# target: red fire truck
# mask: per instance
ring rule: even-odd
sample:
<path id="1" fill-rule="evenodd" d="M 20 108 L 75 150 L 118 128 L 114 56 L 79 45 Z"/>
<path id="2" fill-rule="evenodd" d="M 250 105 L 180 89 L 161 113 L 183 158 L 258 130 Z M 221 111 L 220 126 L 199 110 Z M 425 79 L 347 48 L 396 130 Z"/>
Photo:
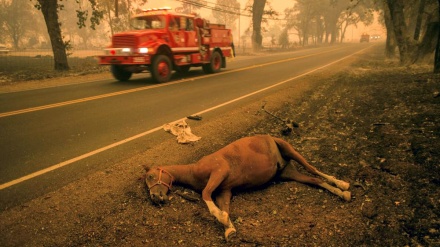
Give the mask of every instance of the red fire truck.
<path id="1" fill-rule="evenodd" d="M 367 42 L 369 42 L 370 38 L 370 35 L 365 33 L 364 32 L 361 36 L 360 41 L 360 43 Z"/>
<path id="2" fill-rule="evenodd" d="M 173 70 L 182 73 L 188 72 L 191 67 L 202 67 L 205 73 L 215 73 L 226 67 L 226 58 L 234 55 L 231 30 L 220 24 L 211 24 L 206 20 L 192 15 L 173 12 L 168 8 L 146 10 L 135 16 L 132 21 L 133 30 L 116 34 L 112 38 L 112 43 L 105 51 L 105 55 L 99 56 L 99 65 L 110 65 L 113 76 L 120 81 L 125 81 L 130 79 L 133 73 L 149 71 L 155 81 L 160 83 L 169 81 Z"/>

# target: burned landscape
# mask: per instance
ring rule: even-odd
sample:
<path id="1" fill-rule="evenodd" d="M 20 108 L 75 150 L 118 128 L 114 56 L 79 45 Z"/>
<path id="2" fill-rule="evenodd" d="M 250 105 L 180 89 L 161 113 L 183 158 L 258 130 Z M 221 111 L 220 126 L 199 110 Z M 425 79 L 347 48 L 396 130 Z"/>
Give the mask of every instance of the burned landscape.
<path id="1" fill-rule="evenodd" d="M 269 95 L 259 97 L 256 101 L 217 116 L 199 121 L 187 120 L 194 132 L 203 138 L 197 143 L 186 145 L 177 144 L 172 136 L 163 143 L 157 146 L 145 146 L 144 152 L 46 195 L 2 212 L 0 216 L 0 246 L 440 246 L 440 189 L 440 141 L 440 76 L 432 73 L 432 66 L 416 65 L 401 68 L 396 60 L 388 60 L 383 57 L 383 49 L 376 47 L 374 51 L 356 56 L 348 67 L 332 67 L 305 77 Z M 184 164 L 193 162 L 239 138 L 256 134 L 268 134 L 282 138 L 292 144 L 308 161 L 319 169 L 351 183 L 352 200 L 347 202 L 319 188 L 294 182 L 273 182 L 258 190 L 235 193 L 231 205 L 231 218 L 237 229 L 237 236 L 231 242 L 224 242 L 223 228 L 209 213 L 199 194 L 180 186 L 174 186 L 169 204 L 160 207 L 153 204 L 147 195 L 145 186 L 140 178 L 144 173 L 142 165 Z M 281 134 L 285 124 L 260 109 L 264 105 L 266 110 L 281 118 L 290 118 L 300 126 L 288 135 Z"/>

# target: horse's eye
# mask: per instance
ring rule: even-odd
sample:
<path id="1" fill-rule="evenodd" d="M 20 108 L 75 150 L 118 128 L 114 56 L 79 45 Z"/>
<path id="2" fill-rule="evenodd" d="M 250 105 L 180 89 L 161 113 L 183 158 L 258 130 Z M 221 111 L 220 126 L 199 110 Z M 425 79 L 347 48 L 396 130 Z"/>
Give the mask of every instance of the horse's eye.
<path id="1" fill-rule="evenodd" d="M 155 177 L 154 176 L 153 174 L 149 174 L 147 178 L 150 180 L 151 180 Z"/>

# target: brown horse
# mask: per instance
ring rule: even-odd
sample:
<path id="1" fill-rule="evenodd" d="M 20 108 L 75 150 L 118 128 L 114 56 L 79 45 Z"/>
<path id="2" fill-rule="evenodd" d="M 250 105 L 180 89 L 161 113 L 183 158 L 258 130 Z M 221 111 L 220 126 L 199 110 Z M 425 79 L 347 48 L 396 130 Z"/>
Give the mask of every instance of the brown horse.
<path id="1" fill-rule="evenodd" d="M 225 228 L 225 236 L 227 241 L 236 231 L 229 217 L 230 202 L 232 195 L 231 189 L 247 189 L 257 187 L 267 183 L 277 176 L 283 180 L 294 180 L 299 182 L 313 184 L 324 188 L 337 195 L 347 201 L 351 200 L 351 194 L 347 191 L 349 184 L 319 171 L 305 160 L 289 143 L 281 139 L 265 135 L 259 135 L 240 139 L 211 154 L 200 159 L 197 163 L 186 165 L 174 165 L 155 168 L 146 168 L 147 172 L 145 179 L 152 201 L 156 203 L 163 203 L 168 199 L 167 194 L 171 187 L 173 182 L 189 186 L 193 189 L 202 193 L 202 198 L 205 202 L 210 212 Z M 315 175 L 321 176 L 338 187 L 333 187 L 319 178 L 311 177 L 299 173 L 293 165 L 288 165 L 291 159 L 304 166 L 307 171 Z M 212 196 L 214 192 L 216 205 L 213 201 Z"/>

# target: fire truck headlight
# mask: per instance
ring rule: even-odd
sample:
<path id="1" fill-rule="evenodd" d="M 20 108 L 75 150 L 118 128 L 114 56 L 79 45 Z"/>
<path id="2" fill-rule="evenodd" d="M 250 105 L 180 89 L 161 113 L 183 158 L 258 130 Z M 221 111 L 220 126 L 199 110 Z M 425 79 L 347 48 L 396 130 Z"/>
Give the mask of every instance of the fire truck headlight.
<path id="1" fill-rule="evenodd" d="M 122 48 L 122 52 L 126 53 L 130 53 L 131 51 L 131 49 L 129 48 Z"/>
<path id="2" fill-rule="evenodd" d="M 139 49 L 139 53 L 143 53 L 144 54 L 148 53 L 149 49 L 144 47 L 140 48 Z"/>

